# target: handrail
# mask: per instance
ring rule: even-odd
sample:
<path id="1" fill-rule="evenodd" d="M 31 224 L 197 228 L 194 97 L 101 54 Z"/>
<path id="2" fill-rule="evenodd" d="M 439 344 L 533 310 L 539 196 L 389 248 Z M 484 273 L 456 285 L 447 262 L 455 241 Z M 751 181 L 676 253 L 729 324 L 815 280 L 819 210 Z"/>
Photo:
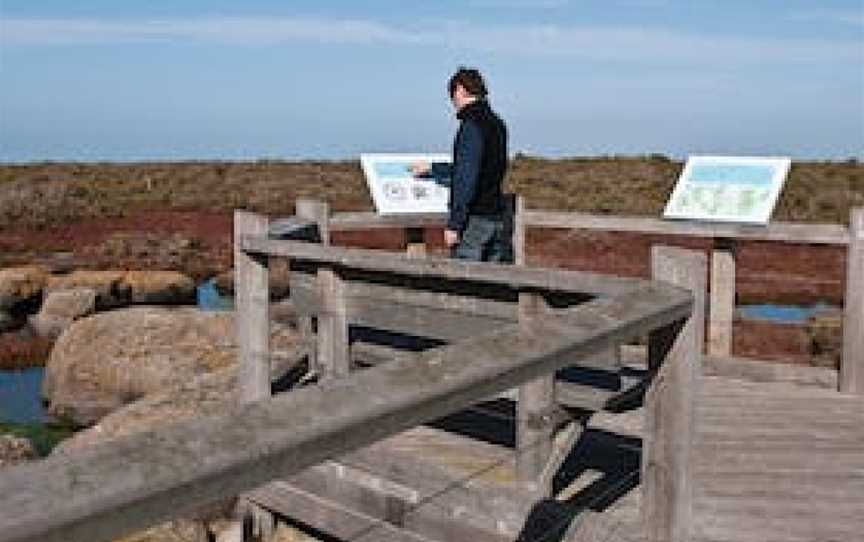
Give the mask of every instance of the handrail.
<path id="1" fill-rule="evenodd" d="M 772 222 L 764 226 L 723 223 L 713 223 L 677 220 L 665 220 L 651 217 L 627 216 L 612 216 L 573 212 L 559 212 L 527 209 L 522 212 L 522 219 L 527 227 L 582 229 L 633 233 L 735 239 L 753 241 L 773 241 L 789 243 L 843 245 L 848 245 L 850 238 L 848 228 L 841 224 Z M 329 220 L 332 231 L 349 231 L 358 229 L 439 227 L 445 224 L 446 216 L 441 214 L 393 215 L 379 215 L 373 212 L 339 212 L 332 215 Z"/>
<path id="2" fill-rule="evenodd" d="M 570 365 L 575 360 L 686 318 L 692 312 L 693 298 L 687 291 L 666 284 L 637 281 L 632 288 L 615 296 L 601 297 L 568 311 L 505 326 L 472 340 L 457 343 L 311 387 L 234 408 L 223 414 L 178 423 L 149 432 L 136 434 L 0 472 L 0 542 L 103 541 L 189 511 L 201 505 L 254 488 L 274 478 L 289 475 L 307 467 L 465 407 L 478 400 Z M 297 243 L 284 242 L 260 244 L 249 238 L 241 243 L 253 250 L 317 257 L 321 261 L 349 265 L 366 262 L 345 257 L 345 249 L 321 247 L 314 253 Z M 401 257 L 378 253 L 378 260 L 385 269 L 404 261 Z M 516 275 L 532 276 L 531 269 L 512 269 Z M 399 270 L 406 273 L 423 272 L 423 266 Z M 563 277 L 568 272 L 545 271 Z"/>

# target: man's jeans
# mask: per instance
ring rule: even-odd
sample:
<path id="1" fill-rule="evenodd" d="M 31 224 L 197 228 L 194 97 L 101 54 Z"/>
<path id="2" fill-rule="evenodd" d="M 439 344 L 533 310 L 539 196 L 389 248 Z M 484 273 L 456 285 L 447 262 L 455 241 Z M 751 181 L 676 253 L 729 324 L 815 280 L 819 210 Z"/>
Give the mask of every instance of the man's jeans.
<path id="1" fill-rule="evenodd" d="M 505 263 L 513 263 L 513 250 L 510 232 L 501 218 L 489 216 L 469 216 L 466 227 L 461 234 L 460 241 L 452 250 L 452 257 L 459 259 Z"/>

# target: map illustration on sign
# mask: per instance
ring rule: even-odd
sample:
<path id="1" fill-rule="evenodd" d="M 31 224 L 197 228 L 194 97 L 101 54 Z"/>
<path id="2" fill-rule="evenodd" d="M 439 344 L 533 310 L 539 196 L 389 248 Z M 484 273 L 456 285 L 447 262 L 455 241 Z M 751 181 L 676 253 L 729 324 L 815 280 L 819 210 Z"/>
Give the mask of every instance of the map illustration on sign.
<path id="1" fill-rule="evenodd" d="M 791 164 L 790 158 L 774 158 L 695 156 L 689 158 L 663 213 L 665 218 L 693 219 L 706 221 L 735 222 L 755 224 L 768 224 Z"/>
<path id="2" fill-rule="evenodd" d="M 446 154 L 361 154 L 361 164 L 378 214 L 430 213 L 447 213 L 449 195 L 451 156 Z M 424 162 L 430 164 L 432 172 L 421 177 L 414 177 L 410 167 L 417 162 Z"/>

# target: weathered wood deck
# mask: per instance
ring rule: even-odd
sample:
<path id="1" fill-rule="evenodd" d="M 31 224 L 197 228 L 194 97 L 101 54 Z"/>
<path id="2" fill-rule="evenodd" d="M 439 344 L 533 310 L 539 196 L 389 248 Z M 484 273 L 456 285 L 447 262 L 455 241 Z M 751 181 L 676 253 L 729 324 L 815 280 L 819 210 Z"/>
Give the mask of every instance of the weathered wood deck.
<path id="1" fill-rule="evenodd" d="M 638 441 L 642 433 L 644 413 L 636 409 L 622 413 L 595 413 L 556 477 L 558 506 L 544 519 L 532 519 L 531 509 L 542 497 L 531 487 L 517 481 L 513 456 L 502 446 L 485 443 L 427 427 L 414 429 L 353 453 L 337 462 L 328 462 L 287 481 L 275 482 L 250 494 L 253 501 L 307 523 L 335 525 L 334 534 L 346 540 L 447 540 L 496 541 L 645 542 L 640 513 Z M 706 375 L 698 402 L 696 444 L 694 450 L 694 542 L 820 542 L 861 540 L 864 535 L 864 397 L 786 383 L 762 383 Z M 460 530 L 452 532 L 453 517 L 462 519 Z"/>
<path id="2" fill-rule="evenodd" d="M 850 542 L 864 539 L 864 397 L 787 384 L 757 383 L 729 378 L 705 377 L 697 411 L 697 434 L 694 455 L 694 542 Z M 640 542 L 644 540 L 639 523 L 639 492 L 634 490 L 602 514 L 587 514 L 571 534 L 572 541 Z M 621 434 L 641 435 L 642 416 L 635 411 L 623 415 L 599 414 L 589 423 L 593 427 Z"/>

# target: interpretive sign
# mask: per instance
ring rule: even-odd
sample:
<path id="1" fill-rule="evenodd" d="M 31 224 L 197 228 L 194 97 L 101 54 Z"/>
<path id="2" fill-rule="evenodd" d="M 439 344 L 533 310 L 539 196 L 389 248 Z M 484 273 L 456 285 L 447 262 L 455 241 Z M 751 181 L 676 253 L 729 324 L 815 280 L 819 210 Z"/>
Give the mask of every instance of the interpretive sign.
<path id="1" fill-rule="evenodd" d="M 711 156 L 695 156 L 689 158 L 668 202 L 664 214 L 664 218 L 688 219 L 759 224 L 767 224 L 775 206 L 792 161 L 788 158 L 731 157 Z"/>
<path id="2" fill-rule="evenodd" d="M 361 164 L 378 214 L 429 213 L 447 213 L 450 181 L 451 157 L 446 154 L 361 154 Z M 417 178 L 412 174 L 411 165 L 420 162 L 428 163 L 432 170 L 427 174 Z"/>

